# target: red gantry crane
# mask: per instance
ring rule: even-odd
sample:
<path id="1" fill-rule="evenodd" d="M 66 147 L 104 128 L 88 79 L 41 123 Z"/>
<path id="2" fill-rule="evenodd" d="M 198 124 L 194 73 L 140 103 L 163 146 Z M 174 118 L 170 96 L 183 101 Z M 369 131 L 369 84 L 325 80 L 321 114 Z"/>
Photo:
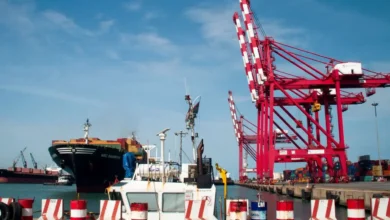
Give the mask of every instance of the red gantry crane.
<path id="1" fill-rule="evenodd" d="M 231 91 L 229 91 L 228 98 L 233 125 L 234 130 L 235 134 L 239 147 L 239 181 L 244 182 L 248 180 L 247 173 L 252 172 L 257 172 L 257 168 L 248 168 L 248 163 L 247 158 L 249 153 L 251 158 L 255 161 L 257 160 L 257 156 L 256 151 L 252 146 L 253 144 L 257 144 L 257 125 L 256 125 L 248 120 L 242 115 L 238 111 L 234 101 L 233 96 Z M 289 136 L 287 130 L 282 131 L 281 127 L 275 122 L 275 126 L 279 129 L 275 129 L 274 142 L 277 143 L 292 143 L 290 142 L 298 138 L 295 136 Z"/>
<path id="2" fill-rule="evenodd" d="M 235 119 L 237 112 L 232 112 L 233 122 L 237 139 L 239 143 L 239 156 L 241 161 L 243 148 L 251 155 L 255 154 L 257 176 L 260 182 L 273 178 L 274 162 L 307 162 L 313 181 L 318 182 L 324 181 L 323 172 L 327 172 L 330 177 L 329 182 L 348 181 L 346 162 L 347 158 L 346 151 L 348 147 L 345 143 L 343 121 L 343 111 L 348 110 L 348 105 L 365 103 L 365 96 L 361 93 L 357 94 L 340 90 L 344 89 L 352 89 L 365 88 L 367 97 L 375 94 L 375 88 L 390 86 L 390 74 L 383 74 L 362 68 L 361 62 L 345 62 L 275 41 L 273 38 L 266 36 L 260 25 L 256 25 L 254 17 L 249 0 L 240 0 L 240 5 L 245 28 L 242 27 L 238 13 L 234 13 L 233 20 L 235 24 L 252 101 L 256 104 L 257 112 L 256 140 L 251 136 L 245 136 L 242 130 L 242 119 Z M 283 135 L 287 137 L 287 133 L 276 124 L 275 117 L 284 123 L 297 138 L 288 139 L 294 147 L 275 148 L 275 125 Z M 333 134 L 332 105 L 336 107 L 338 134 L 338 141 Z M 305 116 L 306 123 L 296 119 L 286 107 L 295 108 Z M 256 149 L 245 147 L 246 143 L 256 144 Z M 256 31 L 259 27 L 264 36 L 261 40 Z M 322 109 L 324 123 L 320 124 L 320 113 Z M 229 92 L 230 109 L 234 103 Z M 243 175 L 242 163 L 240 161 L 240 175 Z M 283 114 L 277 110 L 282 109 Z M 325 164 L 328 169 L 323 169 Z M 284 68 L 279 68 L 277 64 Z M 290 118 L 290 122 L 285 117 Z M 296 128 L 300 129 L 299 133 Z"/>

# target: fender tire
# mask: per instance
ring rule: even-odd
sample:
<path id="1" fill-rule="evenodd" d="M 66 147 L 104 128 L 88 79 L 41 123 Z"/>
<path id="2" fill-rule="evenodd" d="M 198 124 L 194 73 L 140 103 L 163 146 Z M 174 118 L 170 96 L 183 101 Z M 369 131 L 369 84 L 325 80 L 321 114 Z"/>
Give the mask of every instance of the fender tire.
<path id="1" fill-rule="evenodd" d="M 2 202 L 0 202 L 0 209 L 1 211 L 0 220 L 9 220 L 10 218 L 10 210 L 8 205 Z"/>
<path id="2" fill-rule="evenodd" d="M 21 205 L 17 202 L 12 202 L 9 206 L 10 214 L 10 218 L 8 219 L 13 220 L 21 220 L 22 214 L 22 209 Z"/>

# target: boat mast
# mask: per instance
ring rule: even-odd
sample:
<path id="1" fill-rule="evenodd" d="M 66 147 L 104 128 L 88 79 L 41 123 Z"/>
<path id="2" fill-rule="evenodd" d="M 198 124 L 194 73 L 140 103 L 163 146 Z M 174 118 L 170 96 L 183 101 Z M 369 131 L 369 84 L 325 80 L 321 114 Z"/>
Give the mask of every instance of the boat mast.
<path id="1" fill-rule="evenodd" d="M 183 137 L 184 137 L 189 133 L 181 131 L 180 132 L 176 132 L 175 134 L 176 136 L 180 136 L 180 143 L 179 158 L 179 164 L 181 168 L 182 165 L 182 141 Z"/>
<path id="2" fill-rule="evenodd" d="M 162 177 L 162 181 L 165 182 L 165 173 L 164 156 L 164 144 L 166 137 L 166 132 L 170 130 L 170 128 L 167 128 L 162 131 L 156 134 L 158 135 L 155 135 L 160 137 L 161 145 L 161 156 L 162 172 L 163 172 Z"/>
<path id="3" fill-rule="evenodd" d="M 195 119 L 199 110 L 200 98 L 200 96 L 198 96 L 195 100 L 195 102 L 198 98 L 199 100 L 194 106 L 190 95 L 185 95 L 185 99 L 187 102 L 189 106 L 189 109 L 186 116 L 186 124 L 187 130 L 191 130 L 191 138 L 192 142 L 193 154 L 194 163 L 196 163 L 197 156 L 196 153 L 196 142 L 195 138 L 197 138 L 199 134 L 195 133 Z"/>
<path id="4" fill-rule="evenodd" d="M 85 134 L 84 135 L 85 143 L 88 144 L 89 142 L 88 136 L 89 134 L 89 129 L 92 125 L 89 123 L 89 119 L 87 117 L 86 123 L 84 125 L 84 130 Z"/>

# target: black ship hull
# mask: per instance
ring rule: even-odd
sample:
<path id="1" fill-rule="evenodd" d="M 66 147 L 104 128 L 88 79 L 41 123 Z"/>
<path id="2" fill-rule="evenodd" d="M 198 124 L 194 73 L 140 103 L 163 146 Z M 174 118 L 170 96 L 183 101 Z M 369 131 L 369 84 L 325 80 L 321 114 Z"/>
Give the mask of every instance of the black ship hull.
<path id="1" fill-rule="evenodd" d="M 125 152 L 114 148 L 106 147 L 102 147 L 91 145 L 82 144 L 78 145 L 57 145 L 49 147 L 49 152 L 54 162 L 63 169 L 72 175 L 75 179 L 77 192 L 84 193 L 104 193 L 106 188 L 114 182 L 116 177 L 120 180 L 124 179 L 125 171 L 122 165 L 122 157 Z"/>
<path id="2" fill-rule="evenodd" d="M 214 184 L 217 185 L 224 185 L 221 179 L 217 179 L 219 180 L 214 180 Z M 234 181 L 232 179 L 228 178 L 227 179 L 227 185 L 234 185 Z"/>
<path id="3" fill-rule="evenodd" d="M 0 183 L 18 183 L 35 184 L 47 182 L 53 183 L 57 181 L 58 177 L 58 175 L 37 174 L 33 173 L 28 173 L 11 171 L 4 169 L 0 169 Z"/>

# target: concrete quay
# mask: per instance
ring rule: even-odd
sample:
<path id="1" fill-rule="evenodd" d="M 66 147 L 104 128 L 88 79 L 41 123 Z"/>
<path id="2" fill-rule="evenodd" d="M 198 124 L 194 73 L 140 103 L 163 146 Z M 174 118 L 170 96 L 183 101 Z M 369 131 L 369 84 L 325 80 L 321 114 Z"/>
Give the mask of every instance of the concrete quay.
<path id="1" fill-rule="evenodd" d="M 331 184 L 309 184 L 308 188 L 306 183 L 290 185 L 286 184 L 266 185 L 262 185 L 255 183 L 240 183 L 236 182 L 235 184 L 240 186 L 282 195 L 286 195 L 293 197 L 300 198 L 308 200 L 313 199 L 335 199 L 335 202 L 337 205 L 346 206 L 347 199 L 364 199 L 365 203 L 365 210 L 371 210 L 371 198 L 390 197 L 390 182 L 358 182 Z"/>

